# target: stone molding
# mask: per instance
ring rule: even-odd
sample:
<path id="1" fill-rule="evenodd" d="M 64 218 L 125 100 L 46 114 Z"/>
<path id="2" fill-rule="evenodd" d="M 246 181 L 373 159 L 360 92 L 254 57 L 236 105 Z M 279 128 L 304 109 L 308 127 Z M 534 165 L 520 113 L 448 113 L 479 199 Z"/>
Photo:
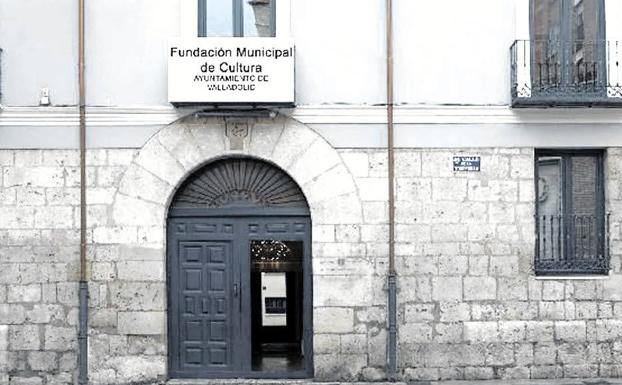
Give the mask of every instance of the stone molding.
<path id="1" fill-rule="evenodd" d="M 619 125 L 622 120 L 622 112 L 618 109 L 597 108 L 587 109 L 558 108 L 553 110 L 533 108 L 515 109 L 502 105 L 494 106 L 444 105 L 401 105 L 395 107 L 395 123 L 400 124 L 588 124 L 610 124 Z M 201 108 L 174 108 L 170 106 L 149 106 L 145 107 L 87 107 L 87 125 L 104 127 L 127 126 L 163 125 L 174 124 L 179 119 L 188 114 L 192 114 Z M 386 108 L 382 106 L 358 105 L 300 105 L 293 109 L 281 109 L 281 113 L 304 124 L 386 124 Z M 0 106 L 0 126 L 28 126 L 57 127 L 78 126 L 79 122 L 77 107 L 14 107 Z"/>

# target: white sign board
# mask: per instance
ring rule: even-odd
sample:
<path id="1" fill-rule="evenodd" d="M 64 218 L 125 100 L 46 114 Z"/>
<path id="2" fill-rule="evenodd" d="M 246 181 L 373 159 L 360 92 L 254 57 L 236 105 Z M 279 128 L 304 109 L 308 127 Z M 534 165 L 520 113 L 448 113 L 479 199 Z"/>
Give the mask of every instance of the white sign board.
<path id="1" fill-rule="evenodd" d="M 168 50 L 168 100 L 172 103 L 229 103 L 294 104 L 295 70 L 294 46 L 291 40 L 278 38 L 228 38 L 208 38 L 180 39 L 171 41 Z"/>

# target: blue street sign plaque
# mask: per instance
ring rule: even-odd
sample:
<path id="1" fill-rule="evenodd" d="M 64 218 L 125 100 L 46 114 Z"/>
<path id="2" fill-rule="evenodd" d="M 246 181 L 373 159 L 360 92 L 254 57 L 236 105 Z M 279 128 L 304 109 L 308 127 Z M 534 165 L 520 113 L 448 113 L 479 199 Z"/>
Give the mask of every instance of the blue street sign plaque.
<path id="1" fill-rule="evenodd" d="M 480 172 L 480 164 L 481 160 L 479 156 L 453 156 L 453 171 Z"/>

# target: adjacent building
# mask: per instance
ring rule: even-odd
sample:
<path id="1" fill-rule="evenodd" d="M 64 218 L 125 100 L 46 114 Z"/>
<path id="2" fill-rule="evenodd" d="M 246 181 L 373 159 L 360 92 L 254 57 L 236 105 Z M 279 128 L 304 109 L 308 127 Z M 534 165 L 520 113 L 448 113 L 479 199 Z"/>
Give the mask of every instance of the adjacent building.
<path id="1" fill-rule="evenodd" d="M 87 372 L 91 384 L 153 383 L 192 378 L 310 378 L 318 380 L 355 380 L 524 379 L 622 376 L 622 3 L 617 0 L 393 0 L 393 82 L 387 82 L 387 18 L 385 0 L 90 0 L 85 1 L 86 201 L 81 201 L 78 64 L 79 50 L 78 1 L 3 0 L 0 9 L 0 383 L 15 385 L 74 384 Z M 79 350 L 81 265 L 88 284 L 88 341 L 88 355 Z M 86 265 L 80 264 L 81 203 L 86 204 Z M 390 162 L 387 144 L 389 132 L 394 131 L 394 162 Z M 387 108 L 387 89 L 393 88 L 393 120 Z M 391 340 L 395 320 L 398 340 Z"/>

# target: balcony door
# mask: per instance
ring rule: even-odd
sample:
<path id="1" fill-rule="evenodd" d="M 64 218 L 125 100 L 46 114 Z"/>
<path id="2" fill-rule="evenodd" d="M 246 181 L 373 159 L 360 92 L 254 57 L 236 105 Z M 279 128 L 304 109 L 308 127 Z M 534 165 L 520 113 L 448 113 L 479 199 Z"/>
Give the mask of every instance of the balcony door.
<path id="1" fill-rule="evenodd" d="M 532 44 L 532 61 L 531 66 L 533 91 L 542 94 L 547 93 L 569 95 L 586 93 L 595 94 L 606 92 L 606 81 L 605 60 L 606 50 L 605 33 L 604 0 L 530 0 L 530 29 Z"/>

